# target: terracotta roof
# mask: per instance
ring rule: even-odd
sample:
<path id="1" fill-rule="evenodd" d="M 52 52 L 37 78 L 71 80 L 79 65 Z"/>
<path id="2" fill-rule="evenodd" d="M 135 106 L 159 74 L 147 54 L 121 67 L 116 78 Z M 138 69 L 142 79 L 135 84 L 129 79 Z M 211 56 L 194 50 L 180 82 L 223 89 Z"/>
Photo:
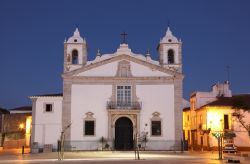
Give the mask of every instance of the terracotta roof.
<path id="1" fill-rule="evenodd" d="M 232 106 L 238 101 L 240 101 L 249 106 L 250 106 L 250 94 L 243 94 L 239 95 L 234 95 L 231 97 L 220 97 L 216 100 L 203 106 L 203 107 L 206 106 Z"/>
<path id="2" fill-rule="evenodd" d="M 184 109 L 183 107 L 183 112 L 191 110 L 190 109 L 190 107 L 185 107 Z"/>
<path id="3" fill-rule="evenodd" d="M 63 96 L 63 94 L 61 93 L 56 93 L 54 94 L 46 94 L 40 95 L 30 96 L 33 97 L 54 97 Z"/>
<path id="4" fill-rule="evenodd" d="M 8 110 L 0 107 L 0 114 L 6 114 L 10 113 Z"/>
<path id="5" fill-rule="evenodd" d="M 50 94 L 38 95 L 35 96 L 42 96 L 40 97 L 44 96 L 46 97 L 53 96 L 51 97 L 58 96 L 63 96 L 63 94 L 61 93 L 51 93 L 53 94 Z"/>
<path id="6" fill-rule="evenodd" d="M 11 111 L 32 111 L 32 106 L 21 106 L 23 107 L 12 108 L 14 109 L 8 109 Z"/>

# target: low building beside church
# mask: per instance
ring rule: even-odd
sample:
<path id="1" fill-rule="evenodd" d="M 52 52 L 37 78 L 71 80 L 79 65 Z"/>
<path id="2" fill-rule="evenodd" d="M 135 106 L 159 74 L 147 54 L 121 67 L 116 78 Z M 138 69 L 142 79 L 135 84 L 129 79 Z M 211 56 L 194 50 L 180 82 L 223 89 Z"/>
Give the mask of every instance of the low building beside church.
<path id="1" fill-rule="evenodd" d="M 31 106 L 21 106 L 23 107 L 19 107 L 7 110 L 0 109 L 0 122 L 1 120 L 0 127 L 0 147 L 3 147 L 3 149 L 16 148 L 20 148 L 23 146 L 28 147 L 30 146 L 31 128 L 31 123 L 32 119 L 31 116 L 32 110 Z"/>
<path id="2" fill-rule="evenodd" d="M 63 79 L 63 93 L 47 95 L 31 96 L 32 104 L 32 143 L 37 142 L 39 147 L 42 148 L 47 144 L 53 144 L 53 149 L 57 149 L 57 143 L 62 133 L 65 140 L 65 146 L 77 150 L 98 150 L 103 144 L 101 141 L 115 150 L 129 150 L 133 148 L 133 141 L 136 135 L 143 143 L 143 137 L 147 137 L 146 144 L 140 143 L 148 150 L 180 150 L 183 133 L 182 128 L 182 84 L 183 80 L 182 65 L 182 42 L 176 38 L 168 28 L 165 35 L 160 41 L 157 48 L 159 55 L 159 60 L 153 60 L 148 52 L 147 54 L 136 54 L 132 52 L 127 43 L 122 43 L 114 53 L 102 54 L 98 51 L 94 60 L 90 61 L 87 60 L 87 43 L 85 39 L 81 37 L 78 29 L 75 30 L 74 35 L 64 42 L 64 71 L 62 75 Z"/>

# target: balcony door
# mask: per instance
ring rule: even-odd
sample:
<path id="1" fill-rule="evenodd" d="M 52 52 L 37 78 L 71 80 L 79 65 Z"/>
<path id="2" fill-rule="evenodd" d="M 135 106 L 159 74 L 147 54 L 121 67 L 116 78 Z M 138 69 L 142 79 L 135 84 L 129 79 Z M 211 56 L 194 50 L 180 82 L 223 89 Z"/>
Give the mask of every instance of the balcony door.
<path id="1" fill-rule="evenodd" d="M 131 106 L 131 100 L 132 96 L 131 95 L 131 86 L 117 86 L 117 105 L 120 106 Z"/>

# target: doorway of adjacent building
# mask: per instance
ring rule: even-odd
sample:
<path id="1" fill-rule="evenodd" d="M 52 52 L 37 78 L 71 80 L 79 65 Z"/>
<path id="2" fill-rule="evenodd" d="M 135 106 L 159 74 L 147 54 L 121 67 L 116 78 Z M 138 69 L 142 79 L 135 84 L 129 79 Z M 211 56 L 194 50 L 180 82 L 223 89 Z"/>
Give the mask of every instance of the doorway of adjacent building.
<path id="1" fill-rule="evenodd" d="M 133 148 L 133 125 L 132 121 L 128 118 L 126 117 L 122 117 L 118 119 L 115 124 L 115 149 L 118 150 L 132 150 Z"/>

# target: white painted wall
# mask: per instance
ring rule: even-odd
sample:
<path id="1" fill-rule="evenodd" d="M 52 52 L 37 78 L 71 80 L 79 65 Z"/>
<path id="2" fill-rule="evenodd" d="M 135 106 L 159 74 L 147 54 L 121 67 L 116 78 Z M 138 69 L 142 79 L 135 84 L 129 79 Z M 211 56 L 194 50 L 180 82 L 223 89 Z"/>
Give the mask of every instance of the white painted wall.
<path id="1" fill-rule="evenodd" d="M 144 66 L 143 65 L 132 62 L 129 63 L 131 63 L 131 67 L 132 75 L 138 77 L 143 77 L 141 76 L 145 77 L 146 75 L 146 77 L 150 76 L 151 77 L 162 76 L 166 77 L 167 76 L 171 76 L 163 72 L 161 72 L 157 70 L 152 69 L 148 67 Z"/>
<path id="2" fill-rule="evenodd" d="M 87 143 L 85 144 L 89 147 L 85 147 L 85 149 L 97 149 L 96 144 L 91 144 L 91 142 L 99 140 L 102 136 L 107 138 L 108 132 L 108 117 L 107 113 L 106 104 L 112 94 L 112 85 L 78 85 L 74 84 L 72 87 L 71 110 L 72 110 L 71 117 L 72 122 L 71 131 L 71 140 L 82 141 L 86 141 Z M 87 116 L 85 115 L 87 112 L 91 112 L 95 114 L 92 116 L 96 119 L 96 123 L 95 136 L 84 136 L 83 128 L 84 124 L 84 118 Z"/>
<path id="3" fill-rule="evenodd" d="M 72 85 L 72 95 L 71 104 L 72 109 L 71 118 L 72 122 L 71 131 L 71 140 L 73 141 L 73 145 L 76 145 L 78 149 L 98 149 L 98 142 L 102 136 L 107 137 L 108 135 L 108 115 L 106 107 L 106 104 L 112 94 L 112 85 Z M 174 85 L 136 85 L 136 91 L 137 95 L 142 103 L 142 108 L 140 116 L 140 132 L 144 131 L 144 129 L 149 132 L 149 139 L 151 143 L 151 149 L 159 150 L 166 149 L 166 144 L 172 145 L 171 141 L 175 140 L 174 131 Z M 83 128 L 84 124 L 83 121 L 86 116 L 85 113 L 90 112 L 94 113 L 94 118 L 96 119 L 96 123 L 95 136 L 84 136 Z M 151 120 L 153 112 L 159 112 L 162 120 L 162 136 L 158 137 L 152 137 L 150 133 L 151 133 Z M 147 123 L 148 125 L 147 127 L 143 126 Z"/>
<path id="4" fill-rule="evenodd" d="M 155 150 L 153 149 L 157 150 L 166 149 L 168 144 L 171 145 L 170 142 L 171 141 L 175 140 L 175 135 L 174 137 L 175 132 L 174 121 L 174 86 L 172 85 L 137 85 L 136 88 L 137 95 L 142 103 L 142 108 L 140 116 L 141 120 L 140 121 L 140 132 L 144 131 L 144 128 L 148 133 L 149 131 L 149 140 L 148 149 Z M 160 113 L 160 117 L 162 121 L 162 136 L 156 137 L 151 136 L 151 118 L 154 116 L 151 114 L 155 112 L 159 112 Z M 145 127 L 145 125 L 146 124 L 149 126 Z"/>
<path id="5" fill-rule="evenodd" d="M 116 75 L 117 69 L 117 63 L 119 62 L 116 62 L 118 61 L 114 62 L 100 66 L 86 71 L 78 74 L 77 76 L 92 76 L 90 77 L 97 76 L 101 76 L 112 77 Z"/>
<path id="6" fill-rule="evenodd" d="M 116 61 L 111 63 L 100 66 L 86 71 L 78 74 L 77 76 L 92 76 L 90 77 L 97 76 L 101 76 L 112 77 L 116 75 L 118 63 L 119 62 L 122 60 L 119 61 Z M 140 77 L 144 76 L 149 77 L 149 76 L 153 77 L 162 76 L 166 77 L 167 76 L 171 76 L 163 72 L 158 71 L 142 65 L 140 64 L 135 63 L 130 61 L 131 67 L 131 71 L 133 76 Z"/>
<path id="7" fill-rule="evenodd" d="M 216 96 L 214 96 L 212 92 L 197 92 L 196 95 L 195 100 L 196 98 L 196 109 L 200 108 L 200 107 L 216 100 Z"/>
<path id="8" fill-rule="evenodd" d="M 53 144 L 53 148 L 56 149 L 57 147 L 57 141 L 60 137 L 61 128 L 62 112 L 62 97 L 38 97 L 37 100 L 32 102 L 36 104 L 33 104 L 32 115 L 34 121 L 32 121 L 32 142 L 38 142 L 40 148 L 41 148 L 46 144 Z M 45 112 L 45 104 L 48 103 L 52 103 L 53 105 L 53 111 L 51 112 Z"/>

